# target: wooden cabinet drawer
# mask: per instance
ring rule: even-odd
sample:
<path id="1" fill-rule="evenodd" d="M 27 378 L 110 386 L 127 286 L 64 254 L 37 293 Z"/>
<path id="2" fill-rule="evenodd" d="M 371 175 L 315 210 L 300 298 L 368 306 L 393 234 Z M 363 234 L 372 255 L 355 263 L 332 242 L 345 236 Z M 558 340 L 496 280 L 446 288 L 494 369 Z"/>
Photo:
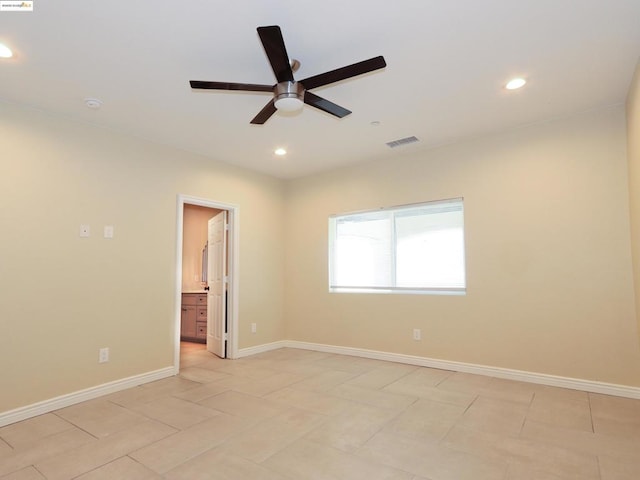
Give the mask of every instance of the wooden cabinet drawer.
<path id="1" fill-rule="evenodd" d="M 197 307 L 197 317 L 196 317 L 198 321 L 206 321 L 207 319 L 207 308 L 205 307 Z"/>
<path id="2" fill-rule="evenodd" d="M 182 305 L 192 305 L 207 306 L 207 294 L 197 294 L 183 293 L 182 296 Z"/>
<path id="3" fill-rule="evenodd" d="M 182 304 L 183 306 L 188 305 L 197 305 L 197 295 L 189 294 L 182 294 Z"/>
<path id="4" fill-rule="evenodd" d="M 206 322 L 197 322 L 196 335 L 199 338 L 206 338 L 207 329 L 206 324 Z"/>

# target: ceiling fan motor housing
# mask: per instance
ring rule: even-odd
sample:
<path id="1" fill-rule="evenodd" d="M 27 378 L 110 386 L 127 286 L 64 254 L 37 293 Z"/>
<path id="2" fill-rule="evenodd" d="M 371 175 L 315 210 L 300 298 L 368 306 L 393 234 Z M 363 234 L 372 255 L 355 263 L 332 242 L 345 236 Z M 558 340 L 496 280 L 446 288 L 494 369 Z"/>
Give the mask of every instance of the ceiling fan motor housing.
<path id="1" fill-rule="evenodd" d="M 303 107 L 305 89 L 301 83 L 293 81 L 284 81 L 276 84 L 274 88 L 275 105 L 278 110 L 287 111 L 295 111 Z"/>

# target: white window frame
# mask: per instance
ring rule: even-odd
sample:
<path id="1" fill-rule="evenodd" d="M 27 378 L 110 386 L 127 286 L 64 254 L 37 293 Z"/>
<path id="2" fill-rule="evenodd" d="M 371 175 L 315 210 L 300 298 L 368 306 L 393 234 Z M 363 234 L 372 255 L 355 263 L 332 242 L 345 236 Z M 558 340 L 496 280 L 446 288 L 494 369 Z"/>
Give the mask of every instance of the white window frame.
<path id="1" fill-rule="evenodd" d="M 464 239 L 465 235 L 464 220 L 464 202 L 462 197 L 449 199 L 439 200 L 413 204 L 403 205 L 373 210 L 336 214 L 329 216 L 328 280 L 330 293 L 378 293 L 403 294 L 466 295 L 466 252 Z M 423 208 L 437 210 L 449 206 L 459 209 L 462 216 L 462 264 L 463 274 L 462 286 L 396 287 L 396 266 L 397 248 L 396 244 L 397 238 L 395 224 L 396 214 L 400 214 Z M 350 217 L 365 217 L 370 214 L 373 221 L 379 212 L 385 212 L 390 214 L 394 220 L 391 226 L 392 232 L 389 239 L 391 256 L 389 261 L 390 269 L 389 275 L 390 279 L 390 285 L 378 286 L 367 285 L 359 286 L 346 286 L 336 285 L 334 281 L 334 275 L 336 256 L 335 242 L 337 234 L 337 225 L 340 220 L 344 220 Z"/>

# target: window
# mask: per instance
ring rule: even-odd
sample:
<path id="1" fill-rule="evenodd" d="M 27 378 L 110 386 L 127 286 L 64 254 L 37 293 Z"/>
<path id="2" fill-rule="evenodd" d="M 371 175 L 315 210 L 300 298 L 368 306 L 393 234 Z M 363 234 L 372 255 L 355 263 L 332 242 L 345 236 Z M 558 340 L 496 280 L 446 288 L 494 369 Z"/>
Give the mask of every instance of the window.
<path id="1" fill-rule="evenodd" d="M 359 213 L 330 216 L 329 221 L 329 288 L 331 292 L 355 292 L 359 291 L 393 293 L 465 293 L 465 271 L 463 201 L 459 198 Z"/>

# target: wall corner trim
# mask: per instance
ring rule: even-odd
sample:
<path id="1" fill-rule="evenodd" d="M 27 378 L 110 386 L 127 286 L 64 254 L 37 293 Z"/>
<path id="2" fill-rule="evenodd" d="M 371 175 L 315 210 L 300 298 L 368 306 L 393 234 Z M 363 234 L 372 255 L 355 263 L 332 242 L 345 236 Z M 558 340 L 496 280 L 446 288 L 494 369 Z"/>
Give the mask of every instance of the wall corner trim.
<path id="1" fill-rule="evenodd" d="M 4 412 L 0 412 L 0 427 L 40 415 L 85 401 L 133 387 L 165 378 L 176 375 L 178 373 L 176 368 L 172 366 L 161 369 L 125 378 L 103 384 L 49 399 L 29 405 Z"/>
<path id="2" fill-rule="evenodd" d="M 433 368 L 494 377 L 504 379 L 558 387 L 629 398 L 640 399 L 640 387 L 637 387 L 566 377 L 481 365 L 387 352 L 357 348 L 288 340 L 281 342 L 275 342 L 260 347 L 269 347 L 276 344 L 280 344 L 284 347 L 294 348 L 346 355 Z M 278 347 L 261 349 L 261 351 L 267 351 Z M 259 346 L 251 348 L 257 350 Z"/>

